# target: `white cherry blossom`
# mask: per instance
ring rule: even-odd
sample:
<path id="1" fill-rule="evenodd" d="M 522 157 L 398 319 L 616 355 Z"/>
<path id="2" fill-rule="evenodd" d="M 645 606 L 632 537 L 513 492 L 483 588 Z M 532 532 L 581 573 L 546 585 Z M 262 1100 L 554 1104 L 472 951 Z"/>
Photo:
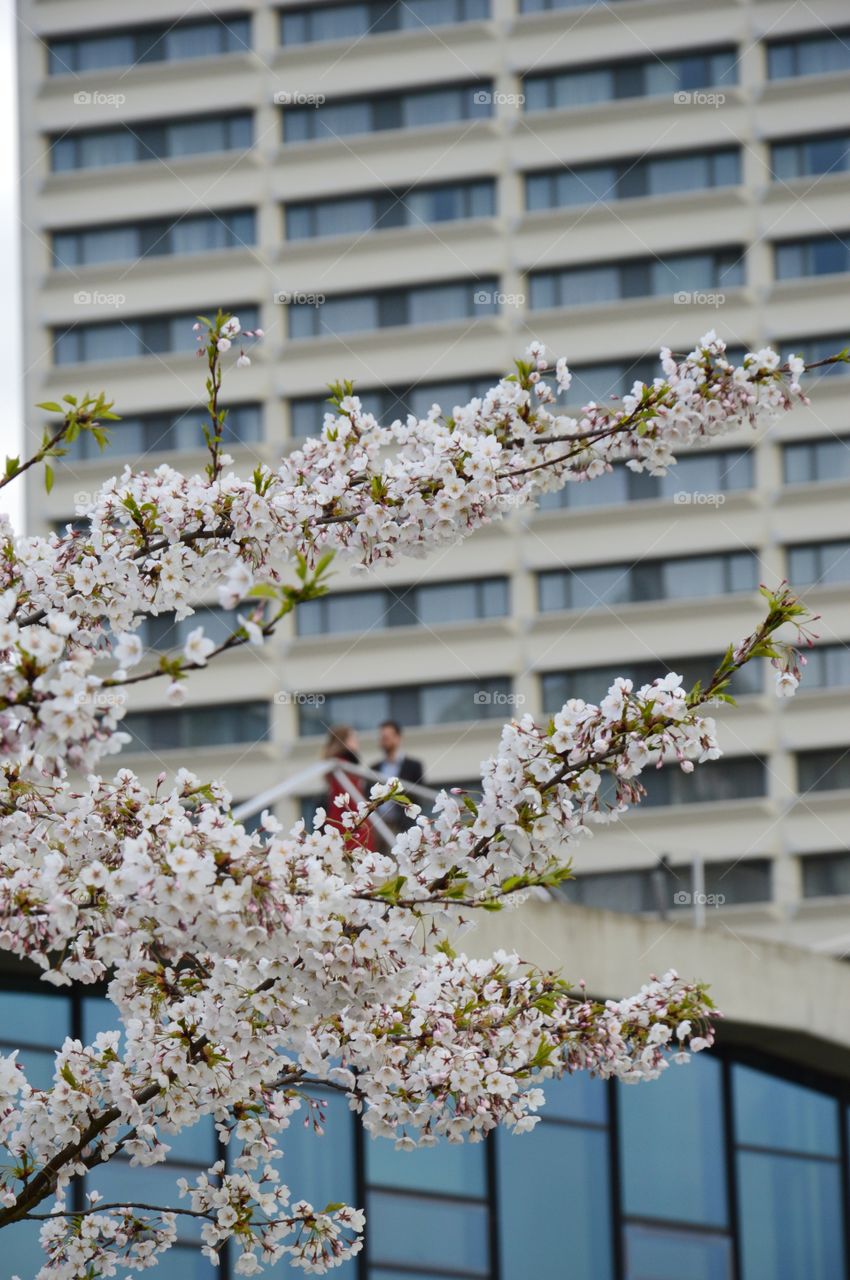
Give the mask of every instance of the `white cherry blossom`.
<path id="1" fill-rule="evenodd" d="M 618 463 L 663 474 L 681 447 L 695 447 L 745 423 L 759 428 L 801 400 L 799 363 L 783 368 L 771 351 L 752 353 L 735 369 L 712 333 L 685 358 L 662 352 L 662 374 L 649 387 L 638 383 L 615 409 L 588 404 L 570 416 L 557 409 L 545 347 L 535 342 L 515 373 L 445 418 L 439 408 L 383 426 L 365 412 L 351 385 L 339 387 L 321 433 L 276 465 L 241 478 L 219 450 L 221 357 L 242 330 L 237 318 L 223 315 L 195 327 L 210 389 L 209 465 L 190 477 L 165 464 L 112 477 L 80 512 L 84 530 L 15 540 L 7 519 L 0 524 L 0 710 L 3 859 L 0 863 L 0 946 L 57 986 L 105 984 L 124 1030 L 58 1048 L 52 1088 L 34 1088 L 12 1055 L 0 1059 L 0 1226 L 42 1215 L 43 1280 L 146 1271 L 175 1243 L 180 1213 L 196 1217 L 210 1258 L 232 1241 L 238 1275 L 255 1275 L 283 1260 L 317 1275 L 344 1262 L 362 1248 L 363 1214 L 358 1208 L 314 1208 L 284 1182 L 287 1126 L 305 1119 L 305 1083 L 342 1089 L 369 1133 L 407 1147 L 447 1139 L 478 1141 L 499 1125 L 524 1133 L 536 1124 L 550 1077 L 581 1070 L 630 1082 L 648 1080 L 713 1043 L 712 1006 L 704 986 L 664 973 L 627 998 L 601 1002 L 506 951 L 480 961 L 455 950 L 465 929 L 483 910 L 498 910 L 565 881 L 571 848 L 642 800 L 645 769 L 692 769 L 720 755 L 714 721 L 704 712 L 745 662 L 767 656 L 777 668 L 779 694 L 797 687 L 807 614 L 784 586 L 766 594 L 766 620 L 731 648 L 704 689 L 687 690 L 676 673 L 641 687 L 619 678 L 598 705 L 573 698 L 544 726 L 526 714 L 503 727 L 495 754 L 482 765 L 481 800 L 442 791 L 431 814 L 406 806 L 413 823 L 387 854 L 363 849 L 357 828 L 399 790 L 393 782 L 376 783 L 365 800 L 287 829 L 269 813 L 253 833 L 234 821 L 226 788 L 183 769 L 148 786 L 110 758 L 125 744 L 123 686 L 165 676 L 165 700 L 179 706 L 194 669 L 235 644 L 261 644 L 284 615 L 321 592 L 332 555 L 360 569 L 427 554 L 565 483 L 589 483 Z M 92 1199 L 84 1210 L 68 1207 L 71 1182 L 82 1166 L 106 1165 L 118 1150 L 143 1166 L 164 1161 L 171 1137 L 206 1115 L 231 1152 L 162 1205 L 144 1209 Z M 222 646 L 194 627 L 180 655 L 145 666 L 138 632 L 146 616 L 173 611 L 179 621 L 216 596 L 225 608 L 244 608 Z M 58 432 L 89 429 L 111 413 L 104 399 L 76 401 Z M 568 365 L 557 361 L 554 383 L 569 387 Z"/>

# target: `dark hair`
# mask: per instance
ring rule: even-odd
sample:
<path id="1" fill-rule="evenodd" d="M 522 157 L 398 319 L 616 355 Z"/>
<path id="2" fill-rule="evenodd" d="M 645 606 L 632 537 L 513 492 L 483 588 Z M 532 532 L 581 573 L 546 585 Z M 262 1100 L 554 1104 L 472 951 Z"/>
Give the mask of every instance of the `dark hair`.
<path id="1" fill-rule="evenodd" d="M 381 722 L 379 726 L 379 729 L 386 727 L 392 728 L 400 738 L 403 734 L 402 728 L 398 722 L 392 719 L 388 719 Z"/>
<path id="2" fill-rule="evenodd" d="M 337 725 L 330 728 L 322 751 L 323 759 L 341 759 L 353 763 L 359 763 L 359 757 L 347 746 L 347 741 L 352 731 L 351 727 L 347 725 Z"/>

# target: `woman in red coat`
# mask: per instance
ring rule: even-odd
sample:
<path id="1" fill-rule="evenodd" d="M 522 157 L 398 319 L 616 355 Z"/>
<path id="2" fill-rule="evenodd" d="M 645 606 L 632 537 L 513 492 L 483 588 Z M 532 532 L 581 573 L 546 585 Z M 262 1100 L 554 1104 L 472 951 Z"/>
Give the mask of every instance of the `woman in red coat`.
<path id="1" fill-rule="evenodd" d="M 342 811 L 337 802 L 337 797 L 347 793 L 350 797 L 349 808 L 356 808 L 358 801 L 355 796 L 355 792 L 368 799 L 369 782 L 353 773 L 345 775 L 344 763 L 360 764 L 358 751 L 359 745 L 356 732 L 351 726 L 339 725 L 330 729 L 323 750 L 323 758 L 337 763 L 338 767 L 327 775 L 328 789 L 326 804 L 327 819 L 325 824 L 340 830 L 345 830 L 340 819 Z M 350 832 L 350 843 L 370 851 L 376 850 L 375 836 L 371 823 L 367 820 Z M 344 781 L 337 778 L 334 773 L 340 774 Z"/>

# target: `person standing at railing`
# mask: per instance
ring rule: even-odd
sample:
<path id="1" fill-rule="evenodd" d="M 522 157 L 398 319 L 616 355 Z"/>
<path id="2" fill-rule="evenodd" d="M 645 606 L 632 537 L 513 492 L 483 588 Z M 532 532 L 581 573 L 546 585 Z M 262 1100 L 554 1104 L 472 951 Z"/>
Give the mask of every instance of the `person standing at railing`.
<path id="1" fill-rule="evenodd" d="M 338 725 L 330 728 L 322 753 L 324 759 L 335 761 L 338 767 L 328 772 L 328 792 L 326 804 L 327 824 L 339 830 L 344 830 L 341 820 L 342 811 L 337 802 L 338 797 L 347 793 L 350 798 L 349 807 L 357 807 L 357 794 L 368 798 L 368 786 L 355 773 L 345 774 L 345 764 L 360 764 L 359 745 L 356 731 L 348 725 Z M 365 850 L 375 851 L 376 846 L 375 833 L 368 819 L 351 833 L 351 840 Z"/>
<path id="2" fill-rule="evenodd" d="M 379 727 L 379 741 L 383 754 L 382 758 L 374 763 L 371 767 L 386 778 L 398 778 L 401 782 L 421 786 L 425 785 L 423 762 L 405 754 L 403 743 L 403 734 L 400 726 L 395 720 L 386 720 Z M 395 801 L 388 801 L 378 809 L 379 816 L 395 835 L 413 825 L 413 819 L 407 817 L 403 807 Z M 418 796 L 414 795 L 410 798 L 416 803 L 422 803 Z"/>

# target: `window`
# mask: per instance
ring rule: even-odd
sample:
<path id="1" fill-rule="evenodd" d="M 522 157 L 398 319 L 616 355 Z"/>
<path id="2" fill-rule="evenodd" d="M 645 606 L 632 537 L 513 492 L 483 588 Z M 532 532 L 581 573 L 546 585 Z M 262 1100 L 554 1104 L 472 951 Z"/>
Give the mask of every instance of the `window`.
<path id="1" fill-rule="evenodd" d="M 481 281 L 464 281 L 381 290 L 370 293 L 330 296 L 322 304 L 295 303 L 288 306 L 289 334 L 290 339 L 319 337 L 398 326 L 445 323 L 496 314 L 498 282 L 494 280 Z"/>
<path id="2" fill-rule="evenodd" d="M 375 35 L 406 29 L 414 29 L 486 19 L 490 16 L 490 0 L 372 0 L 290 9 L 280 14 L 280 40 L 283 45 L 299 44 Z"/>
<path id="3" fill-rule="evenodd" d="M 426 416 L 433 404 L 439 403 L 445 413 L 451 413 L 455 407 L 469 403 L 473 398 L 482 397 L 499 382 L 500 374 L 468 380 L 419 384 L 411 388 L 355 389 L 365 411 L 374 414 L 381 422 L 388 423 L 412 413 L 418 417 Z M 322 430 L 325 413 L 335 412 L 325 396 L 296 398 L 290 402 L 290 434 L 297 438 L 319 434 Z"/>
<path id="4" fill-rule="evenodd" d="M 788 577 L 791 582 L 800 586 L 830 586 L 850 582 L 850 540 L 836 540 L 828 542 L 792 545 L 787 548 Z"/>
<path id="5" fill-rule="evenodd" d="M 801 137 L 771 143 L 771 161 L 773 178 L 779 181 L 790 180 L 805 176 L 819 176 L 846 171 L 850 166 L 850 133 L 843 132 Z"/>
<path id="6" fill-rule="evenodd" d="M 372 731 L 382 720 L 393 719 L 404 725 L 436 726 L 442 724 L 508 718 L 512 704 L 512 681 L 506 677 L 493 677 L 480 680 L 471 679 L 410 686 L 331 693 L 323 697 L 323 701 L 306 699 L 298 705 L 301 736 L 323 735 L 331 724 L 347 723 L 361 731 Z"/>
<path id="7" fill-rule="evenodd" d="M 841 643 L 819 645 L 805 651 L 806 664 L 804 674 L 803 692 L 815 688 L 834 688 L 850 686 L 850 645 Z"/>
<path id="8" fill-rule="evenodd" d="M 103 129 L 78 130 L 50 138 L 51 166 L 54 172 L 106 167 L 229 150 L 247 150 L 253 145 L 253 118 L 251 112 L 236 112 L 226 116 L 185 117 L 158 123 L 138 123 Z"/>
<path id="9" fill-rule="evenodd" d="M 798 791 L 803 794 L 810 792 L 823 791 L 842 790 L 850 788 L 850 749 L 841 747 L 800 752 L 796 755 L 798 778 Z"/>
<path id="10" fill-rule="evenodd" d="M 172 612 L 146 616 L 137 632 L 146 648 L 161 651 L 183 648 L 190 633 L 199 626 L 203 628 L 205 635 L 217 645 L 224 644 L 239 626 L 238 616 L 239 610 L 209 605 L 196 606 L 194 613 L 188 617 L 177 620 Z"/>
<path id="11" fill-rule="evenodd" d="M 767 48 L 769 79 L 787 78 L 823 74 L 850 69 L 850 29 L 834 30 L 824 27 L 821 33 L 799 34 L 792 38 L 769 42 Z"/>
<path id="12" fill-rule="evenodd" d="M 728 87 L 737 83 L 737 50 L 725 48 L 624 61 L 577 69 L 565 69 L 529 74 L 523 80 L 526 112 L 584 106 L 599 102 L 648 96 L 662 96 L 714 87 Z"/>
<path id="13" fill-rule="evenodd" d="M 583 906 L 629 914 L 657 911 L 670 902 L 668 886 L 669 874 L 663 868 L 657 867 L 647 870 L 636 870 L 578 874 L 575 879 L 567 881 L 561 886 L 561 891 L 569 901 Z"/>
<path id="14" fill-rule="evenodd" d="M 608 1119 L 608 1090 L 602 1082 L 580 1074 L 541 1082 L 546 1099 L 538 1126 L 521 1138 L 504 1131 L 497 1133 L 496 1149 L 499 1196 L 504 1209 L 499 1221 L 502 1258 L 501 1276 L 506 1280 L 523 1280 L 527 1277 L 569 1276 L 570 1280 L 612 1280 L 614 1268 L 610 1235 L 611 1191 Z M 563 1268 L 567 1249 L 569 1261 L 568 1270 Z M 569 1206 L 569 1223 L 565 1223 L 565 1207 Z"/>
<path id="15" fill-rule="evenodd" d="M 495 212 L 495 183 L 492 178 L 473 181 L 422 186 L 403 192 L 368 193 L 345 198 L 288 203 L 285 208 L 287 240 L 356 234 L 454 220 L 493 216 Z"/>
<path id="16" fill-rule="evenodd" d="M 724 862 L 706 861 L 703 868 L 704 892 L 711 902 L 718 906 L 743 905 L 768 902 L 772 897 L 772 861 L 766 858 L 745 858 Z M 693 881 L 693 867 L 689 864 L 674 868 L 676 890 L 683 890 L 692 896 L 695 889 Z M 675 908 L 690 908 L 691 904 L 682 901 L 674 892 L 671 905 Z"/>
<path id="17" fill-rule="evenodd" d="M 76 230 L 57 230 L 52 233 L 53 266 L 60 270 L 152 256 L 185 255 L 235 248 L 256 244 L 255 212 L 249 208 L 168 219 L 155 219 L 125 224 L 114 224 Z"/>
<path id="18" fill-rule="evenodd" d="M 250 19 L 246 17 L 216 17 L 203 21 L 130 27 L 112 33 L 51 38 L 47 43 L 48 57 L 48 74 L 52 76 L 122 67 L 130 68 L 150 62 L 167 61 L 216 56 L 250 50 Z"/>
<path id="19" fill-rule="evenodd" d="M 197 345 L 192 327 L 196 320 L 196 314 L 136 317 L 121 321 L 101 321 L 79 324 L 69 329 L 53 331 L 54 363 L 58 365 L 138 358 L 160 354 L 186 354 L 196 351 Z M 258 313 L 254 307 L 236 307 L 237 311 L 245 329 L 254 327 L 258 321 Z"/>
<path id="20" fill-rule="evenodd" d="M 188 747 L 197 748 L 248 744 L 253 745 L 268 741 L 270 737 L 270 719 L 268 702 L 250 702 L 130 712 L 121 721 L 121 730 L 130 734 L 133 741 L 124 748 L 128 751 L 148 750 L 154 752 Z"/>
<path id="21" fill-rule="evenodd" d="M 590 7 L 597 3 L 604 3 L 606 0 L 519 0 L 519 11 L 524 14 L 571 8 Z"/>
<path id="22" fill-rule="evenodd" d="M 840 896 L 850 895 L 850 853 L 834 853 L 807 855 L 802 859 L 803 897 Z"/>
<path id="23" fill-rule="evenodd" d="M 567 166 L 527 173 L 525 177 L 526 208 L 530 211 L 692 191 L 740 184 L 740 151 L 735 147 L 720 150 L 700 151 L 587 165 Z"/>
<path id="24" fill-rule="evenodd" d="M 800 355 L 807 363 L 813 363 L 835 355 L 850 347 L 850 338 L 839 334 L 813 338 L 784 340 L 775 345 L 783 352 L 785 360 L 792 354 Z M 837 362 L 807 374 L 806 380 L 807 386 L 811 387 L 814 382 L 825 377 L 842 377 L 850 373 L 850 363 Z"/>
<path id="25" fill-rule="evenodd" d="M 732 1067 L 733 1108 L 737 1153 L 738 1192 L 743 1272 L 748 1280 L 799 1273 L 816 1280 L 829 1280 L 844 1273 L 842 1186 L 839 1138 L 840 1111 L 837 1100 L 819 1092 L 738 1063 Z"/>
<path id="26" fill-rule="evenodd" d="M 433 626 L 503 617 L 509 613 L 507 578 L 490 578 L 479 580 L 425 584 L 413 586 L 331 594 L 299 605 L 296 611 L 297 632 L 303 636 L 358 631 L 380 630 L 400 626 Z"/>
<path id="27" fill-rule="evenodd" d="M 842 273 L 850 271 L 850 233 L 833 233 L 828 235 L 814 236 L 803 239 L 781 242 L 774 245 L 775 275 L 778 280 Z"/>
<path id="28" fill-rule="evenodd" d="M 660 770 L 647 772 L 642 777 L 647 793 L 642 803 L 644 807 L 664 807 L 676 805 L 703 804 L 761 797 L 767 795 L 767 775 L 765 761 L 755 756 L 727 757 L 700 765 L 692 774 L 684 774 L 674 762 Z"/>
<path id="29" fill-rule="evenodd" d="M 559 710 L 570 698 L 579 698 L 591 702 L 600 702 L 618 676 L 631 679 L 636 690 L 671 672 L 681 674 L 685 688 L 691 688 L 699 681 L 704 688 L 708 686 L 712 675 L 719 662 L 720 654 L 662 661 L 656 660 L 637 663 L 627 661 L 604 666 L 583 667 L 546 673 L 541 676 L 541 691 L 544 711 L 549 714 Z M 757 659 L 748 663 L 733 676 L 728 690 L 736 697 L 762 693 L 764 689 L 764 668 Z"/>
<path id="30" fill-rule="evenodd" d="M 116 457 L 139 457 L 180 450 L 195 450 L 205 448 L 203 428 L 209 421 L 207 414 L 197 408 L 127 417 L 108 425 L 110 438 L 108 448 L 102 451 L 91 433 L 83 432 L 68 448 L 68 456 L 80 462 L 102 459 L 108 461 Z M 257 403 L 229 406 L 222 435 L 223 445 L 228 448 L 246 446 L 263 440 L 261 407 Z"/>
<path id="31" fill-rule="evenodd" d="M 589 481 L 568 482 L 559 490 L 543 495 L 539 501 L 540 510 L 567 508 L 576 509 L 649 500 L 681 500 L 698 505 L 702 503 L 709 504 L 715 495 L 750 489 L 753 485 L 753 454 L 750 450 L 738 449 L 680 455 L 677 463 L 663 478 L 634 472 L 619 464 L 610 472 Z"/>
<path id="32" fill-rule="evenodd" d="M 753 552 L 741 551 L 659 560 L 644 560 L 634 565 L 620 563 L 588 566 L 572 570 L 546 570 L 538 573 L 538 607 L 543 613 L 566 609 L 587 609 L 620 604 L 717 596 L 757 588 L 758 562 Z"/>
<path id="33" fill-rule="evenodd" d="M 782 448 L 784 484 L 829 483 L 850 479 L 850 436 L 838 436 L 783 444 Z"/>
<path id="34" fill-rule="evenodd" d="M 23 1047 L 18 1034 L 0 1036 L 0 1053 L 22 1048 L 19 1058 L 36 1089 L 52 1087 L 55 1051 L 68 1035 L 89 1044 L 100 1031 L 121 1029 L 114 1005 L 88 988 L 77 988 L 73 994 L 49 994 L 23 983 L 16 990 L 7 983 L 0 991 L 0 1017 L 5 1028 L 23 1029 Z M 163 1204 L 173 1204 L 175 1181 L 182 1176 L 192 1183 L 216 1159 L 225 1157 L 225 1149 L 219 1145 L 211 1115 L 177 1134 L 162 1134 L 171 1148 L 167 1164 L 144 1168 L 131 1166 L 129 1159 L 118 1154 L 105 1166 L 91 1171 L 74 1191 L 74 1203 L 82 1203 L 87 1191 L 99 1190 L 105 1200 Z M 177 1242 L 162 1262 L 164 1280 L 178 1280 L 191 1275 L 192 1280 L 213 1280 L 221 1273 L 200 1255 L 201 1238 L 195 1224 L 178 1219 Z M 38 1239 L 40 1222 L 14 1224 L 4 1235 L 4 1263 L 10 1274 L 34 1275 L 45 1261 Z"/>
<path id="35" fill-rule="evenodd" d="M 451 1280 L 459 1271 L 465 1277 L 490 1277 L 489 1216 L 484 1145 L 476 1144 L 451 1145 L 442 1139 L 437 1146 L 417 1151 L 415 1160 L 408 1160 L 406 1152 L 397 1152 L 389 1141 L 380 1139 L 365 1143 L 366 1210 L 371 1224 L 372 1237 L 368 1243 L 371 1276 L 377 1278 L 409 1274 L 408 1265 L 414 1266 L 418 1276 L 426 1266 Z"/>
<path id="36" fill-rule="evenodd" d="M 649 913 L 666 913 L 673 909 L 693 909 L 693 868 L 690 864 L 673 867 L 661 861 L 656 866 L 646 869 L 580 874 L 562 886 L 564 896 L 570 901 L 589 907 L 630 914 Z M 717 906 L 766 902 L 772 898 L 770 859 L 741 859 L 730 862 L 706 862 L 703 869 L 704 893 Z"/>
<path id="37" fill-rule="evenodd" d="M 388 130 L 432 126 L 491 116 L 492 95 L 490 82 L 481 82 L 393 93 L 375 97 L 338 98 L 317 106 L 288 106 L 282 111 L 284 143 L 293 143 Z"/>
<path id="38" fill-rule="evenodd" d="M 529 308 L 533 310 L 590 305 L 638 297 L 674 295 L 690 291 L 732 288 L 744 284 L 743 249 L 732 248 L 701 253 L 672 255 L 666 259 L 636 259 L 529 273 Z"/>
<path id="39" fill-rule="evenodd" d="M 618 1085 L 618 1103 L 622 1136 L 621 1174 L 625 1212 L 630 1217 L 719 1228 L 727 1225 L 727 1203 L 725 1170 L 715 1125 L 721 1106 L 722 1073 L 720 1063 L 708 1055 L 696 1055 L 686 1071 L 666 1070 L 650 1090 Z M 659 1139 L 671 1123 L 674 1116 L 679 1139 L 671 1145 Z"/>

